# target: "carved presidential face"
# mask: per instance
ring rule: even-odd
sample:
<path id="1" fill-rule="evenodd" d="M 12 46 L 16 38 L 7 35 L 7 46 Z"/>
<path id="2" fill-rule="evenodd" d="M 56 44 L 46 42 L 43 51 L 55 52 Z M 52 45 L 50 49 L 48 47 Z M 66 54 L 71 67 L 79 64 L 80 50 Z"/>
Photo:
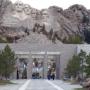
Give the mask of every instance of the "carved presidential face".
<path id="1" fill-rule="evenodd" d="M 24 6 L 22 2 L 19 1 L 14 4 L 15 8 L 16 11 L 21 12 L 23 11 Z"/>
<path id="2" fill-rule="evenodd" d="M 37 14 L 37 10 L 36 9 L 32 9 L 31 11 L 31 15 L 34 19 L 35 18 Z"/>
<path id="3" fill-rule="evenodd" d="M 24 10 L 25 14 L 30 15 L 31 11 L 31 7 L 30 6 L 26 4 L 25 6 L 24 4 Z"/>
<path id="4" fill-rule="evenodd" d="M 48 18 L 49 14 L 48 16 L 48 11 L 47 10 L 43 10 L 42 13 L 42 14 L 44 18 Z"/>
<path id="5" fill-rule="evenodd" d="M 43 10 L 42 13 L 42 18 L 45 23 L 49 17 L 49 15 L 47 10 Z"/>

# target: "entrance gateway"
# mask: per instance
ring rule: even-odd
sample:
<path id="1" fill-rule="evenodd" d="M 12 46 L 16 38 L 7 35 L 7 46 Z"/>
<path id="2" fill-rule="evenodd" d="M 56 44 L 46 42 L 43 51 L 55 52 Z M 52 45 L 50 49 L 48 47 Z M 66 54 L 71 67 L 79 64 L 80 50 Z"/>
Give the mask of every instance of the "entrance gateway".
<path id="1" fill-rule="evenodd" d="M 33 52 L 16 52 L 16 54 L 18 58 L 17 63 L 16 78 L 19 79 L 46 79 L 48 74 L 52 74 L 53 73 L 55 74 L 55 78 L 58 79 L 60 79 L 60 52 L 49 52 L 37 51 L 39 52 L 35 51 Z"/>

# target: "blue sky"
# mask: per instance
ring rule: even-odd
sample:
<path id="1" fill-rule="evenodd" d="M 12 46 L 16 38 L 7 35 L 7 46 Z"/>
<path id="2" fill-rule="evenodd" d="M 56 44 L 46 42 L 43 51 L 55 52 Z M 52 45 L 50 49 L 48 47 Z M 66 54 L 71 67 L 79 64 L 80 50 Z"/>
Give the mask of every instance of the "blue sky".
<path id="1" fill-rule="evenodd" d="M 33 7 L 39 9 L 48 8 L 50 6 L 55 5 L 61 7 L 65 9 L 74 4 L 80 4 L 84 5 L 87 9 L 90 9 L 90 0 L 19 0 L 21 1 L 27 4 L 29 4 Z M 18 0 L 10 0 L 13 2 L 18 1 Z"/>

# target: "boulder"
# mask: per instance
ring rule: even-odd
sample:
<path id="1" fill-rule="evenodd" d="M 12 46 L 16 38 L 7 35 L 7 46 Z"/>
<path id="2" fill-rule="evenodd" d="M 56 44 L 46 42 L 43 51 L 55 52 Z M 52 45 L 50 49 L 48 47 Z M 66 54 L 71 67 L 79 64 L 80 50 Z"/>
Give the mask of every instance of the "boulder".
<path id="1" fill-rule="evenodd" d="M 82 86 L 85 88 L 89 88 L 89 90 L 90 90 L 90 78 L 88 78 L 88 80 L 87 78 L 85 82 L 83 82 Z"/>

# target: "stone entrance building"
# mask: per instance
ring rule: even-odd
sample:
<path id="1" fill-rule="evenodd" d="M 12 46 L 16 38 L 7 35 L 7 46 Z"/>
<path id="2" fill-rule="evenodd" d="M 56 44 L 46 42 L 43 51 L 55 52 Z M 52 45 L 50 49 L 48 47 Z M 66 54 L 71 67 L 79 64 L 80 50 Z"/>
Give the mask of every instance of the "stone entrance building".
<path id="1" fill-rule="evenodd" d="M 31 51 L 29 52 L 17 52 L 18 60 L 17 59 L 18 64 L 17 62 L 18 71 L 19 70 L 25 67 L 24 64 L 26 63 L 27 74 L 27 78 L 47 78 L 47 74 L 50 67 L 51 69 L 50 65 L 54 63 L 55 65 L 56 63 L 55 67 L 52 68 L 55 68 L 54 73 L 55 71 L 56 78 L 59 79 L 60 77 L 59 72 L 60 74 L 60 69 L 59 71 L 60 67 L 59 69 L 60 63 L 60 52 L 55 52 L 41 51 Z M 22 74 L 21 77 L 19 74 L 19 78 L 22 78 Z M 32 74 L 36 74 L 34 73 L 39 74 L 35 76 L 35 75 Z M 35 61 L 37 65 L 36 64 L 36 68 L 35 66 L 34 63 L 35 65 Z M 22 64 L 23 61 L 23 66 Z M 21 68 L 20 66 L 21 64 Z"/>
<path id="2" fill-rule="evenodd" d="M 88 53 L 89 55 L 90 51 L 90 45 L 86 45 L 82 44 L 81 45 L 65 44 L 45 44 L 47 45 L 43 44 L 44 45 L 38 44 L 22 43 L 14 43 L 12 44 L 8 44 L 10 47 L 15 53 L 17 57 L 17 61 L 16 68 L 14 72 L 11 76 L 11 79 L 33 79 L 31 78 L 36 79 L 46 79 L 48 74 L 50 73 L 54 73 L 55 74 L 55 78 L 57 79 L 61 79 L 63 77 L 65 70 L 66 67 L 68 62 L 72 57 L 75 54 L 79 53 L 81 49 Z M 0 44 L 0 50 L 2 50 L 6 45 L 7 44 Z"/>
<path id="3" fill-rule="evenodd" d="M 69 45 L 63 44 L 45 44 L 47 45 L 43 44 L 44 45 L 38 44 L 22 43 L 15 43 L 11 44 L 8 44 L 10 47 L 15 53 L 17 57 L 17 61 L 16 68 L 15 72 L 11 75 L 11 79 L 19 79 L 26 78 L 31 79 L 29 78 L 34 78 L 38 79 L 39 78 L 46 79 L 48 74 L 49 73 L 53 73 L 55 74 L 55 78 L 57 79 L 61 79 L 63 77 L 64 71 L 68 62 L 68 60 L 70 60 L 75 53 L 76 55 L 77 49 L 77 45 L 73 45 L 67 44 Z M 7 44 L 0 44 L 0 49 L 3 49 L 6 45 Z"/>

